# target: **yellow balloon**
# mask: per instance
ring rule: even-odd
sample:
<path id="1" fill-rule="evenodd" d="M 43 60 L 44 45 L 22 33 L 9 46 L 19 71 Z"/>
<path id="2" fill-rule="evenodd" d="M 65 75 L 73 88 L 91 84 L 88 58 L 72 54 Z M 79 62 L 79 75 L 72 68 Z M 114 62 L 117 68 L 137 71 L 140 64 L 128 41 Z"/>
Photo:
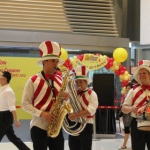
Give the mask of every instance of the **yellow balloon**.
<path id="1" fill-rule="evenodd" d="M 107 59 L 107 56 L 105 55 L 102 56 L 104 57 L 102 58 Z"/>
<path id="2" fill-rule="evenodd" d="M 111 67 L 110 68 L 111 71 L 115 71 L 115 67 L 113 66 Z"/>
<path id="3" fill-rule="evenodd" d="M 119 75 L 119 78 L 123 80 L 124 76 L 123 75 Z"/>
<path id="4" fill-rule="evenodd" d="M 68 52 L 63 48 L 61 48 L 61 53 L 60 58 L 64 60 L 65 62 L 67 60 L 68 56 Z"/>
<path id="5" fill-rule="evenodd" d="M 73 56 L 74 59 L 77 59 L 77 56 Z"/>
<path id="6" fill-rule="evenodd" d="M 128 55 L 127 51 L 123 48 L 118 48 L 114 50 L 113 54 L 113 58 L 114 58 L 116 62 L 123 62 L 127 59 Z"/>
<path id="7" fill-rule="evenodd" d="M 125 71 L 124 74 L 127 75 L 128 75 L 128 71 Z"/>
<path id="8" fill-rule="evenodd" d="M 118 64 L 117 63 L 116 61 L 113 61 L 113 64 L 114 66 Z"/>
<path id="9" fill-rule="evenodd" d="M 123 90 L 121 90 L 121 94 L 125 94 L 125 91 Z"/>
<path id="10" fill-rule="evenodd" d="M 124 76 L 124 80 L 129 80 L 129 77 L 128 76 Z"/>
<path id="11" fill-rule="evenodd" d="M 118 70 L 119 68 L 119 66 L 117 64 L 115 67 L 115 70 Z"/>

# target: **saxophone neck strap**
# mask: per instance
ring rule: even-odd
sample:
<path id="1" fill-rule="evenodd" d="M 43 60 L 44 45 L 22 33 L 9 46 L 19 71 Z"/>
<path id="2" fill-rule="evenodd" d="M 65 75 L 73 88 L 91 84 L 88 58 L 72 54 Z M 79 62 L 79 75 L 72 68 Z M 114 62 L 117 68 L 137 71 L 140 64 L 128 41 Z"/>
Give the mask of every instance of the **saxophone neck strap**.
<path id="1" fill-rule="evenodd" d="M 47 80 L 44 74 L 44 71 L 41 71 L 41 73 L 44 78 L 47 82 L 52 91 L 53 95 L 53 97 L 56 101 L 56 95 L 54 87 L 54 82 L 55 81 L 51 80 L 51 85 L 49 81 L 50 80 Z"/>

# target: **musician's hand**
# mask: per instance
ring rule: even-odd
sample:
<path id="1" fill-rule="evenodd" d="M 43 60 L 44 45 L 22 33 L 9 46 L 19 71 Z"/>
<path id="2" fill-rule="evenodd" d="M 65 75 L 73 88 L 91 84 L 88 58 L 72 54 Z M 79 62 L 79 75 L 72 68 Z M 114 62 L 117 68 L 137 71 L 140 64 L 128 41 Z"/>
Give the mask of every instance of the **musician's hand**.
<path id="1" fill-rule="evenodd" d="M 69 119 L 71 120 L 75 120 L 77 118 L 77 114 L 75 113 L 70 113 L 68 116 Z"/>
<path id="2" fill-rule="evenodd" d="M 45 112 L 43 111 L 40 116 L 41 117 L 45 119 L 48 123 L 50 123 L 54 122 L 54 116 L 49 113 L 50 112 Z"/>
<path id="3" fill-rule="evenodd" d="M 69 93 L 68 92 L 64 92 L 63 97 L 64 100 L 68 100 L 69 98 Z"/>
<path id="4" fill-rule="evenodd" d="M 131 112 L 133 112 L 133 113 L 137 114 L 138 110 L 138 108 L 136 106 L 132 106 L 131 108 Z"/>

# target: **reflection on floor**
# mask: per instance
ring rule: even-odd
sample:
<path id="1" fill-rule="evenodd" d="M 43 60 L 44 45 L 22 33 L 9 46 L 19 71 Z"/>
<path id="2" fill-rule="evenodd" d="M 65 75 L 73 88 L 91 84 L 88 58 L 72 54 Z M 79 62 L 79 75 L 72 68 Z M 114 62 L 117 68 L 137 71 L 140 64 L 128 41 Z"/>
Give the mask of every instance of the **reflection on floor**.
<path id="1" fill-rule="evenodd" d="M 118 150 L 118 147 L 120 147 L 123 141 L 123 137 L 124 133 L 122 129 L 123 129 L 122 119 L 120 122 L 121 130 L 121 134 L 120 131 L 119 125 L 118 121 L 116 121 L 117 131 L 116 135 L 113 136 L 115 137 L 97 137 L 93 138 L 93 141 L 92 150 Z M 30 130 L 29 125 L 30 121 L 28 120 L 22 120 L 21 123 L 21 127 L 18 129 L 17 129 L 14 127 L 16 135 L 20 138 L 33 150 L 31 141 L 30 136 Z M 13 144 L 8 141 L 7 137 L 5 137 L 2 140 L 1 144 L 0 142 L 0 150 L 15 150 L 17 149 Z M 68 136 L 65 132 L 64 134 L 65 140 L 65 150 L 69 150 L 68 143 Z M 131 150 L 131 140 L 129 139 L 127 146 L 128 148 L 125 150 Z"/>

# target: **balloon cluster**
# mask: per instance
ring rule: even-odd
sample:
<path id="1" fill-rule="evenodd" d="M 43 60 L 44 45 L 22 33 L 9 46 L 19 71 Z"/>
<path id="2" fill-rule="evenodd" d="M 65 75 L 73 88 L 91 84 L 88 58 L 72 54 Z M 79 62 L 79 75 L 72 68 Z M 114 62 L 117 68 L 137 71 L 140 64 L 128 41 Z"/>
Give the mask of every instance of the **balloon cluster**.
<path id="1" fill-rule="evenodd" d="M 70 60 L 72 64 L 73 68 L 77 67 L 77 65 L 78 65 L 76 61 L 77 61 L 78 57 L 77 59 L 78 54 L 77 56 L 70 57 Z"/>
<path id="2" fill-rule="evenodd" d="M 120 63 L 123 62 L 127 59 L 127 57 L 128 55 L 125 49 L 121 48 L 118 48 L 114 50 L 113 54 L 113 58 L 109 58 L 109 57 L 106 58 L 108 62 L 106 66 L 105 64 L 105 68 L 108 69 L 109 69 L 117 75 L 115 76 L 118 76 L 120 80 L 122 89 L 121 92 L 121 94 L 125 94 L 126 90 L 126 85 L 129 83 L 131 75 L 130 75 L 126 69 L 126 67 L 125 67 Z"/>
<path id="3" fill-rule="evenodd" d="M 73 68 L 73 66 L 69 58 L 68 57 L 68 52 L 63 48 L 61 48 L 61 53 L 60 57 L 63 61 L 64 59 L 64 63 L 61 67 L 60 65 L 60 68 L 64 68 L 65 67 L 69 69 L 70 70 L 74 69 Z"/>
<path id="4" fill-rule="evenodd" d="M 122 81 L 128 81 L 130 79 L 130 75 L 126 69 L 126 67 L 125 67 L 120 63 L 115 61 L 114 58 L 110 58 L 108 57 L 106 58 L 108 62 L 106 66 L 105 64 L 105 68 L 108 69 L 110 69 L 112 71 L 120 78 L 120 82 L 121 82 L 125 83 Z M 124 86 L 126 85 L 124 84 L 123 84 Z"/>
<path id="5" fill-rule="evenodd" d="M 73 68 L 74 68 L 78 66 L 77 61 L 78 60 L 82 61 L 84 57 L 84 54 L 79 54 L 81 55 L 77 55 L 70 58 L 71 64 L 72 62 Z"/>
<path id="6" fill-rule="evenodd" d="M 103 56 L 99 54 L 99 53 L 94 54 L 100 57 L 98 58 L 101 59 L 102 57 L 106 59 L 107 59 L 107 64 L 105 66 L 106 69 L 109 69 L 117 75 L 115 76 L 118 76 L 120 80 L 122 88 L 121 93 L 121 94 L 125 94 L 126 85 L 129 83 L 131 75 L 128 72 L 126 68 L 127 67 L 125 67 L 120 63 L 123 62 L 127 59 L 128 55 L 127 51 L 123 48 L 118 48 L 114 50 L 113 54 L 113 58 L 108 57 L 105 55 L 103 55 Z M 63 47 L 61 50 L 61 54 L 60 58 L 64 60 L 65 61 L 63 65 L 59 67 L 61 68 L 66 67 L 70 69 L 70 70 L 76 67 L 77 67 L 78 63 L 77 65 L 77 60 L 80 60 L 82 63 L 83 57 L 84 59 L 84 54 L 77 55 L 72 57 L 68 58 L 68 54 L 66 50 Z M 88 54 L 88 55 L 86 54 L 87 57 L 89 57 L 93 54 Z"/>
<path id="7" fill-rule="evenodd" d="M 127 51 L 123 48 L 116 48 L 113 53 L 113 57 L 114 59 L 118 65 L 116 66 L 115 67 L 115 71 L 116 75 L 120 78 L 121 85 L 122 87 L 121 94 L 125 94 L 126 92 L 126 85 L 129 83 L 130 79 L 131 76 L 123 65 L 121 65 L 121 62 L 123 62 L 127 59 L 128 55 Z"/>
<path id="8" fill-rule="evenodd" d="M 64 63 L 63 65 L 70 70 L 74 69 L 73 68 L 73 66 L 69 58 L 67 58 L 67 59 Z"/>

